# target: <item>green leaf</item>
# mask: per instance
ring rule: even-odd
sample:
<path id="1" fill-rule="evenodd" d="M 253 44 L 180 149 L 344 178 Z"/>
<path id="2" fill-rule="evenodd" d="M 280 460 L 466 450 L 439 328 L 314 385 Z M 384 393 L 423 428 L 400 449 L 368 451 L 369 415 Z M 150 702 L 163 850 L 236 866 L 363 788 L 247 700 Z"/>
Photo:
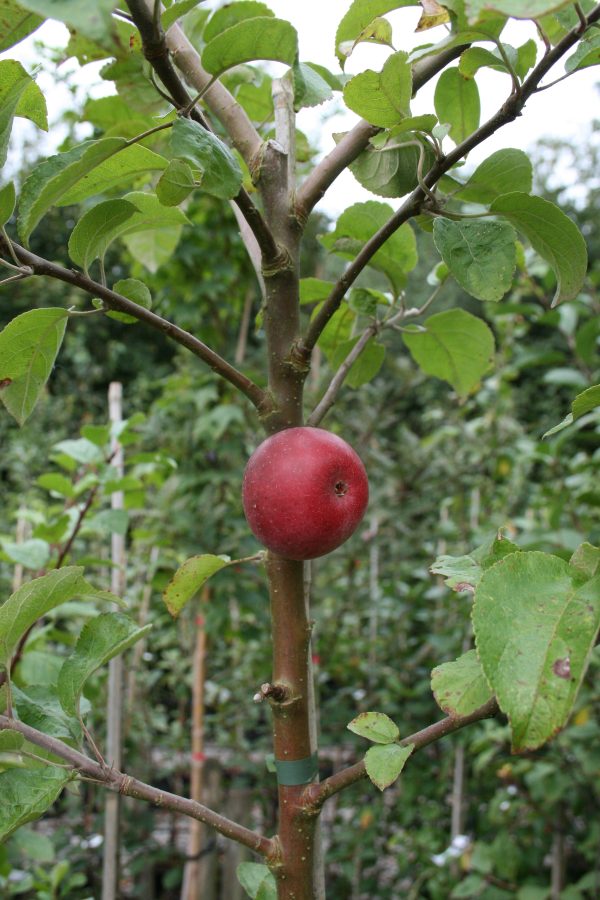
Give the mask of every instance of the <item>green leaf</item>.
<path id="1" fill-rule="evenodd" d="M 570 560 L 570 565 L 584 572 L 586 576 L 590 578 L 600 573 L 600 548 L 593 545 L 588 542 L 583 542 L 573 553 Z"/>
<path id="2" fill-rule="evenodd" d="M 14 117 L 18 115 L 31 119 L 37 126 L 47 130 L 46 108 L 44 98 L 39 88 L 20 63 L 14 60 L 1 60 L 0 65 L 0 167 L 4 165 L 7 155 L 8 145 Z"/>
<path id="3" fill-rule="evenodd" d="M 348 108 L 364 118 L 372 124 L 387 128 L 397 124 L 410 113 L 410 101 L 412 93 L 412 70 L 407 61 L 408 55 L 401 51 L 391 55 L 386 62 L 380 74 L 369 69 L 353 77 L 344 87 L 344 100 Z"/>
<path id="4" fill-rule="evenodd" d="M 448 123 L 450 127 L 449 134 L 456 144 L 460 143 L 476 130 L 479 124 L 480 116 L 480 103 L 479 94 L 476 82 L 472 79 L 463 78 L 456 66 L 444 70 L 437 83 L 434 96 L 434 107 L 440 123 Z"/>
<path id="5" fill-rule="evenodd" d="M 431 573 L 445 576 L 445 584 L 452 589 L 457 591 L 474 590 L 479 582 L 484 571 L 508 554 L 519 551 L 519 547 L 504 537 L 500 530 L 469 554 L 457 557 L 446 555 L 439 556 L 430 568 Z"/>
<path id="6" fill-rule="evenodd" d="M 59 473 L 48 473 L 38 477 L 36 484 L 49 491 L 64 497 L 70 498 L 74 496 L 74 489 L 71 480 Z"/>
<path id="7" fill-rule="evenodd" d="M 206 71 L 216 77 L 231 67 L 255 60 L 271 60 L 293 65 L 297 56 L 297 33 L 291 24 L 283 20 L 264 16 L 260 16 L 238 22 L 209 41 L 202 52 L 202 64 Z"/>
<path id="8" fill-rule="evenodd" d="M 241 168 L 236 158 L 226 145 L 215 135 L 194 121 L 186 118 L 177 118 L 171 131 L 171 148 L 174 156 L 185 159 L 202 170 L 201 188 L 208 193 L 222 199 L 231 199 L 238 194 L 243 180 Z"/>
<path id="9" fill-rule="evenodd" d="M 565 68 L 566 72 L 571 72 L 592 66 L 600 64 L 600 32 L 596 29 L 591 29 L 585 38 L 581 40 L 575 51 L 576 52 L 565 61 Z"/>
<path id="10" fill-rule="evenodd" d="M 212 14 L 203 31 L 203 41 L 207 43 L 229 28 L 244 20 L 259 17 L 274 17 L 274 14 L 266 4 L 255 0 L 238 0 L 238 2 L 229 3 L 219 8 Z"/>
<path id="11" fill-rule="evenodd" d="M 199 5 L 204 0 L 176 0 L 162 13 L 161 20 L 162 27 L 165 32 L 179 19 Z"/>
<path id="12" fill-rule="evenodd" d="M 22 425 L 33 410 L 47 382 L 63 340 L 68 317 L 67 310 L 56 308 L 30 310 L 16 317 L 0 333 L 0 398 L 11 415 Z"/>
<path id="13" fill-rule="evenodd" d="M 22 854 L 37 863 L 52 863 L 55 859 L 56 855 L 54 845 L 51 839 L 45 835 L 28 828 L 20 828 L 14 835 L 10 844 L 17 849 L 18 853 Z"/>
<path id="14" fill-rule="evenodd" d="M 163 232 L 175 236 L 176 244 L 180 233 L 181 225 L 189 221 L 183 212 L 177 207 L 165 207 L 155 195 L 139 192 L 131 192 L 121 199 L 104 201 L 87 212 L 76 225 L 69 239 L 69 253 L 73 261 L 85 268 L 90 266 L 95 257 L 102 258 L 113 241 L 119 238 L 126 240 L 142 232 L 156 234 Z"/>
<path id="15" fill-rule="evenodd" d="M 85 438 L 70 439 L 59 442 L 53 445 L 53 451 L 60 454 L 64 454 L 82 465 L 91 465 L 101 463 L 104 458 L 103 454 L 97 445 Z"/>
<path id="16" fill-rule="evenodd" d="M 532 39 L 531 38 L 517 49 L 517 62 L 515 66 L 515 71 L 518 77 L 524 79 L 531 68 L 536 64 L 537 54 L 537 47 L 536 42 Z"/>
<path id="17" fill-rule="evenodd" d="M 387 204 L 375 201 L 354 204 L 342 213 L 338 220 L 334 231 L 322 237 L 321 241 L 327 249 L 347 259 L 353 259 L 366 243 L 393 215 L 393 209 Z M 416 240 L 411 227 L 406 223 L 399 228 L 371 258 L 369 265 L 385 274 L 390 282 L 395 294 L 399 294 L 406 282 L 406 274 L 414 268 L 417 262 Z"/>
<path id="18" fill-rule="evenodd" d="M 455 221 L 442 217 L 437 217 L 434 222 L 434 242 L 450 272 L 465 291 L 480 300 L 498 302 L 511 287 L 516 266 L 516 235 L 511 225 L 505 222 L 484 220 Z"/>
<path id="19" fill-rule="evenodd" d="M 352 45 L 376 18 L 380 17 L 393 10 L 408 6 L 418 6 L 418 0 L 354 0 L 338 26 L 335 38 L 335 52 L 343 69 L 348 54 L 339 48 L 348 43 Z"/>
<path id="20" fill-rule="evenodd" d="M 334 286 L 333 282 L 311 277 L 300 279 L 300 302 L 302 305 L 319 301 L 324 300 L 328 297 Z"/>
<path id="21" fill-rule="evenodd" d="M 68 251 L 71 259 L 88 273 L 91 265 L 98 257 L 102 262 L 108 247 L 112 242 L 124 229 L 124 224 L 136 213 L 136 207 L 131 203 L 123 199 L 116 199 L 102 202 L 87 211 L 77 223 L 71 234 L 68 244 Z"/>
<path id="22" fill-rule="evenodd" d="M 582 573 L 558 557 L 536 551 L 510 554 L 485 572 L 476 590 L 473 617 L 478 654 L 486 677 L 497 697 L 500 708 L 508 715 L 511 724 L 513 751 L 533 750 L 542 745 L 564 726 L 572 708 L 600 627 L 600 576 L 596 576 L 582 584 Z"/>
<path id="23" fill-rule="evenodd" d="M 466 78 L 473 78 L 479 69 L 483 67 L 488 67 L 505 72 L 509 71 L 505 62 L 497 48 L 492 51 L 482 47 L 470 47 L 461 54 L 458 67 L 461 75 Z M 517 59 L 516 51 L 511 47 L 504 45 L 504 49 L 511 64 L 516 63 Z"/>
<path id="24" fill-rule="evenodd" d="M 47 542 L 38 538 L 32 538 L 17 544 L 7 541 L 2 541 L 2 549 L 12 562 L 20 564 L 26 568 L 36 570 L 43 569 L 50 557 L 50 548 Z"/>
<path id="25" fill-rule="evenodd" d="M 2 26 L 0 40 L 0 53 L 17 44 L 34 31 L 42 24 L 43 18 L 25 11 L 22 5 L 14 0 L 0 0 L 0 22 Z"/>
<path id="26" fill-rule="evenodd" d="M 461 309 L 453 309 L 429 317 L 425 323 L 426 332 L 403 333 L 403 339 L 415 361 L 425 373 L 447 381 L 461 397 L 466 396 L 478 386 L 482 377 L 488 370 L 492 362 L 494 351 L 494 338 L 492 332 L 484 321 Z"/>
<path id="27" fill-rule="evenodd" d="M 403 769 L 414 748 L 413 744 L 402 746 L 392 743 L 382 746 L 376 746 L 369 749 L 365 756 L 365 765 L 367 774 L 373 784 L 382 791 L 396 781 Z"/>
<path id="28" fill-rule="evenodd" d="M 564 300 L 574 299 L 581 289 L 587 269 L 587 252 L 585 242 L 578 228 L 565 213 L 549 201 L 517 191 L 502 195 L 494 200 L 490 207 L 491 211 L 507 218 L 517 229 L 525 234 L 535 251 L 548 262 L 554 271 L 557 279 L 557 286 L 552 306 Z"/>
<path id="29" fill-rule="evenodd" d="M 152 309 L 152 298 L 149 288 L 141 281 L 134 278 L 121 279 L 113 285 L 113 290 L 142 307 L 148 309 Z M 135 317 L 128 314 L 112 311 L 108 311 L 108 316 L 126 324 L 134 324 L 138 321 Z"/>
<path id="30" fill-rule="evenodd" d="M 173 617 L 177 617 L 187 603 L 211 576 L 229 564 L 231 560 L 227 557 L 205 554 L 189 558 L 181 565 L 165 589 L 163 598 L 168 610 Z"/>
<path id="31" fill-rule="evenodd" d="M 13 684 L 12 688 L 13 702 L 20 720 L 31 727 L 48 735 L 70 743 L 79 743 L 81 739 L 81 728 L 78 720 L 66 716 L 56 696 L 56 680 L 60 667 L 60 658 L 51 657 L 52 663 L 59 665 L 43 667 L 43 662 L 35 652 L 30 650 L 24 657 L 20 664 L 19 672 L 27 674 L 26 666 L 29 659 L 34 656 L 35 677 L 43 677 L 43 683 L 29 684 L 25 693 Z"/>
<path id="32" fill-rule="evenodd" d="M 397 740 L 399 736 L 399 729 L 395 724 L 387 715 L 376 712 L 366 712 L 361 714 L 352 720 L 347 727 L 350 731 L 375 743 L 382 744 L 388 744 Z"/>
<path id="33" fill-rule="evenodd" d="M 276 886 L 274 877 L 266 865 L 257 863 L 244 862 L 238 865 L 236 871 L 237 877 L 240 884 L 247 894 L 253 900 L 276 900 Z"/>
<path id="34" fill-rule="evenodd" d="M 186 199 L 196 186 L 194 174 L 188 163 L 181 159 L 172 159 L 156 184 L 156 194 L 160 202 L 166 206 L 176 206 Z"/>
<path id="35" fill-rule="evenodd" d="M 11 752 L 17 752 L 22 747 L 24 740 L 23 735 L 18 732 L 8 729 L 4 729 L 0 731 L 0 753 Z"/>
<path id="36" fill-rule="evenodd" d="M 92 4 L 83 4 L 78 0 L 19 0 L 19 5 L 32 12 L 42 16 L 60 21 L 79 32 L 92 41 L 102 42 L 110 39 L 114 30 L 112 18 L 112 12 L 116 4 L 115 0 L 97 0 Z"/>
<path id="37" fill-rule="evenodd" d="M 20 639 L 39 618 L 52 609 L 70 600 L 76 596 L 95 594 L 95 590 L 83 577 L 83 567 L 64 567 L 28 582 L 11 595 L 0 608 L 0 667 L 5 668 L 9 665 L 14 651 Z"/>
<path id="38" fill-rule="evenodd" d="M 485 678 L 474 648 L 452 662 L 445 663 L 433 669 L 431 676 L 431 688 L 437 703 L 444 712 L 451 716 L 461 716 L 468 715 L 490 700 L 493 694 Z"/>
<path id="39" fill-rule="evenodd" d="M 509 148 L 497 151 L 481 163 L 462 188 L 455 193 L 463 200 L 487 205 L 492 202 L 500 195 L 505 194 L 510 191 L 517 191 L 529 193 L 531 189 L 533 172 L 531 163 L 527 155 L 521 150 Z"/>
<path id="40" fill-rule="evenodd" d="M 103 534 L 117 534 L 123 536 L 127 533 L 129 522 L 129 515 L 127 511 L 122 509 L 106 509 L 98 513 L 91 519 L 87 523 L 87 527 Z"/>
<path id="41" fill-rule="evenodd" d="M 433 150 L 413 133 L 400 133 L 401 126 L 397 126 L 391 133 L 387 132 L 372 139 L 368 147 L 350 165 L 350 170 L 359 183 L 368 190 L 379 196 L 390 197 L 401 197 L 413 190 L 418 183 L 418 167 L 421 156 L 420 148 L 412 144 L 402 146 L 407 141 L 419 141 L 423 149 L 423 168 L 426 172 L 433 162 Z"/>
<path id="42" fill-rule="evenodd" d="M 10 219 L 14 211 L 16 200 L 15 188 L 13 182 L 10 182 L 0 189 L 0 227 L 3 227 Z"/>
<path id="43" fill-rule="evenodd" d="M 25 181 L 20 195 L 18 231 L 22 240 L 26 243 L 30 234 L 49 209 L 93 168 L 126 146 L 126 139 L 116 137 L 85 142 L 64 153 L 57 154 L 40 163 Z"/>
<path id="44" fill-rule="evenodd" d="M 122 613 L 104 613 L 89 621 L 84 627 L 72 653 L 64 662 L 59 675 L 57 685 L 58 696 L 63 709 L 70 716 L 78 716 L 80 696 L 87 680 L 95 671 L 114 657 L 124 652 L 135 643 L 141 639 L 151 630 L 152 626 L 138 627 L 137 623 Z"/>
<path id="45" fill-rule="evenodd" d="M 294 90 L 294 109 L 298 112 L 301 108 L 317 106 L 333 97 L 333 90 L 329 82 L 310 64 L 297 62 L 292 69 Z"/>
<path id="46" fill-rule="evenodd" d="M 564 418 L 562 422 L 545 432 L 543 438 L 550 436 L 561 431 L 578 419 L 589 412 L 600 406 L 600 385 L 594 385 L 584 391 L 575 397 L 572 403 L 571 412 Z"/>
<path id="47" fill-rule="evenodd" d="M 40 817 L 51 807 L 72 775 L 63 769 L 47 766 L 39 769 L 29 770 L 13 769 L 0 773 L 0 792 L 3 799 L 0 808 L 0 843 L 21 826 Z"/>
<path id="48" fill-rule="evenodd" d="M 378 373 L 385 359 L 386 347 L 372 339 L 366 345 L 358 358 L 352 365 L 346 377 L 345 382 L 348 386 L 355 389 L 371 381 Z M 360 338 L 357 336 L 341 343 L 337 346 L 331 357 L 331 364 L 334 370 L 338 369 Z"/>
<path id="49" fill-rule="evenodd" d="M 483 11 L 491 9 L 505 15 L 520 19 L 534 19 L 567 5 L 570 0 L 466 0 L 465 7 L 467 13 L 471 19 L 476 19 Z"/>
<path id="50" fill-rule="evenodd" d="M 96 165 L 61 196 L 56 205 L 60 207 L 80 203 L 89 197 L 106 192 L 119 185 L 139 185 L 141 179 L 147 180 L 156 172 L 162 172 L 168 167 L 168 159 L 140 144 L 134 144 L 118 150 L 104 161 Z"/>

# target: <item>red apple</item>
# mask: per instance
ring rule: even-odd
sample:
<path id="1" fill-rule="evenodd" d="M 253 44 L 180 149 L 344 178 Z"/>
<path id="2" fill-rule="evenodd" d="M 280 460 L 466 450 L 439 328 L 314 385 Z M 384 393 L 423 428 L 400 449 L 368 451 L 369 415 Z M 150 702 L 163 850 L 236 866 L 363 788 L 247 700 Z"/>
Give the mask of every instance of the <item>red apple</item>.
<path id="1" fill-rule="evenodd" d="M 287 559 L 304 560 L 325 555 L 344 543 L 356 529 L 364 514 L 368 501 L 368 481 L 365 468 L 355 451 L 341 438 L 325 430 L 312 427 L 294 427 L 282 431 L 266 439 L 252 455 L 246 467 L 243 483 L 243 508 L 252 533 L 270 550 Z"/>

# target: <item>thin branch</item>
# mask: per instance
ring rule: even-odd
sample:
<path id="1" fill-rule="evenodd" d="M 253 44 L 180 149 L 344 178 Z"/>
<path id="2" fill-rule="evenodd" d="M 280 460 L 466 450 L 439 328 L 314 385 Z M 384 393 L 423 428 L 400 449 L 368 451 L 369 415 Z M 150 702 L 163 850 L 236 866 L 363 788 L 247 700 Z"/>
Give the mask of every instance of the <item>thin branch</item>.
<path id="1" fill-rule="evenodd" d="M 19 732 L 30 742 L 67 762 L 75 773 L 94 780 L 111 790 L 119 792 L 123 795 L 143 800 L 165 809 L 188 816 L 202 822 L 227 837 L 247 847 L 264 856 L 272 855 L 275 849 L 273 841 L 232 821 L 199 803 L 156 788 L 117 770 L 104 766 L 57 739 L 41 732 L 17 720 L 0 714 L 0 730 L 8 729 Z"/>
<path id="2" fill-rule="evenodd" d="M 524 82 L 517 93 L 512 93 L 497 112 L 446 156 L 436 161 L 423 180 L 427 187 L 432 188 L 442 176 L 473 149 L 502 127 L 520 116 L 527 101 L 537 90 L 540 82 L 556 62 L 579 40 L 580 30 L 579 26 L 567 34 L 539 63 Z M 419 184 L 392 217 L 367 242 L 342 275 L 310 324 L 304 339 L 299 342 L 296 349 L 301 359 L 307 360 L 324 328 L 341 303 L 346 292 L 379 249 L 400 226 L 422 211 L 426 197 L 423 187 Z M 588 25 L 600 20 L 600 5 L 597 5 L 587 18 Z"/>
<path id="3" fill-rule="evenodd" d="M 361 119 L 340 141 L 336 146 L 312 171 L 298 190 L 296 201 L 297 211 L 300 218 L 306 219 L 313 208 L 325 194 L 327 190 L 335 180 L 357 157 L 368 145 L 370 138 L 383 130 Z M 430 80 L 463 52 L 467 45 L 461 45 L 418 62 L 413 67 L 413 96 Z"/>
<path id="4" fill-rule="evenodd" d="M 374 323 L 365 329 L 336 372 L 324 395 L 307 420 L 306 424 L 310 426 L 318 426 L 329 410 L 334 404 L 341 388 L 352 366 L 361 354 L 372 337 L 376 335 L 379 329 L 379 323 Z"/>
<path id="5" fill-rule="evenodd" d="M 126 0 L 134 21 L 140 32 L 145 55 L 171 94 L 178 100 L 177 92 L 172 89 L 173 68 L 169 54 L 169 50 L 175 64 L 182 72 L 187 82 L 199 93 L 205 91 L 213 77 L 203 69 L 198 54 L 186 37 L 179 25 L 175 24 L 170 27 L 166 35 L 153 19 L 151 4 L 143 0 Z M 245 161 L 250 165 L 262 146 L 262 139 L 243 109 L 224 86 L 217 80 L 207 92 L 204 99 L 207 106 L 223 125 Z M 190 102 L 189 97 L 183 106 Z"/>
<path id="6" fill-rule="evenodd" d="M 72 269 L 67 269 L 36 255 L 17 244 L 11 244 L 19 260 L 30 266 L 35 275 L 46 276 L 59 280 L 78 288 L 103 301 L 111 309 L 126 313 L 165 335 L 186 348 L 205 363 L 217 374 L 239 389 L 259 410 L 263 409 L 266 399 L 266 394 L 260 387 L 193 335 L 153 312 L 142 307 L 114 291 L 94 281 L 82 273 Z M 4 249 L 3 241 L 0 237 L 0 250 Z"/>
<path id="7" fill-rule="evenodd" d="M 94 485 L 90 491 L 87 499 L 79 512 L 75 525 L 71 534 L 65 544 L 60 551 L 56 564 L 56 569 L 61 568 L 72 547 L 73 544 L 80 530 L 84 520 L 91 507 L 98 492 L 99 485 Z"/>
<path id="8" fill-rule="evenodd" d="M 127 0 L 141 36 L 144 54 L 172 98 L 174 103 L 179 110 L 186 110 L 194 103 L 172 64 L 169 54 L 166 37 L 162 29 L 156 30 L 151 12 L 145 0 Z M 279 252 L 276 242 L 260 212 L 245 189 L 242 188 L 234 200 L 248 224 L 266 260 L 271 261 L 278 258 Z M 245 113 L 230 94 L 220 83 L 216 82 L 208 91 L 204 99 L 208 107 L 212 109 L 209 99 L 216 89 L 222 90 L 228 99 L 226 106 L 229 117 L 236 121 L 238 112 L 241 118 L 245 117 Z M 242 149 L 236 141 L 236 135 L 229 129 L 230 136 L 250 166 L 262 145 L 260 137 L 248 120 L 247 121 L 256 140 L 252 142 L 252 154 L 247 160 Z M 189 116 L 209 131 L 211 129 L 205 117 L 194 107 Z M 205 80 L 200 84 L 188 79 L 200 92 L 206 90 L 211 77 L 204 72 Z M 169 35 L 176 30 L 184 37 L 178 26 L 174 25 L 169 31 Z M 192 52 L 197 60 L 197 52 L 189 45 Z M 248 247 L 249 254 L 252 258 L 252 250 Z"/>
<path id="9" fill-rule="evenodd" d="M 469 725 L 482 720 L 495 717 L 500 711 L 495 697 L 467 716 L 449 716 L 401 740 L 400 745 L 414 744 L 413 754 L 424 747 L 448 735 Z M 305 790 L 303 800 L 307 807 L 312 811 L 317 812 L 328 798 L 361 780 L 367 776 L 364 760 L 336 773 L 320 783 L 312 784 Z"/>

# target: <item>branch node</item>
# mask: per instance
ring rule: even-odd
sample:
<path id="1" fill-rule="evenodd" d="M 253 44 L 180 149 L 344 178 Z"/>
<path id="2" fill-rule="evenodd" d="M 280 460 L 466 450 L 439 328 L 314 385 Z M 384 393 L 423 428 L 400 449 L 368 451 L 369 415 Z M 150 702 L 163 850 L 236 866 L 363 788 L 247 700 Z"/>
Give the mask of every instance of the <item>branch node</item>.
<path id="1" fill-rule="evenodd" d="M 292 343 L 289 355 L 285 362 L 296 372 L 303 374 L 307 374 L 310 369 L 311 352 L 307 351 L 300 338 Z"/>
<path id="2" fill-rule="evenodd" d="M 263 262 L 261 269 L 264 278 L 268 278 L 273 277 L 284 271 L 293 271 L 294 264 L 290 254 L 286 248 L 277 245 L 277 255 L 267 262 Z"/>

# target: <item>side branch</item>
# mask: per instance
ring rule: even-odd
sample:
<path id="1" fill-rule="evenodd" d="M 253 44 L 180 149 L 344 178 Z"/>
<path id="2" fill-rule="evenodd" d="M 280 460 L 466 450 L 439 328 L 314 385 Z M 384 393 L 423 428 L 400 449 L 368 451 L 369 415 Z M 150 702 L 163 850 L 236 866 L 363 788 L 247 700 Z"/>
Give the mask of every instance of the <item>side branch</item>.
<path id="1" fill-rule="evenodd" d="M 0 730 L 7 729 L 19 732 L 26 740 L 64 760 L 75 773 L 97 781 L 109 789 L 130 797 L 143 800 L 158 806 L 187 816 L 202 822 L 227 837 L 267 857 L 274 853 L 274 842 L 270 839 L 258 834 L 215 812 L 202 804 L 156 788 L 110 767 L 104 766 L 55 738 L 45 734 L 19 721 L 0 714 Z"/>
<path id="2" fill-rule="evenodd" d="M 161 29 L 156 32 L 152 13 L 144 0 L 127 0 L 133 19 L 140 32 L 144 55 L 168 91 L 173 102 L 178 109 L 188 109 L 191 99 L 186 88 L 180 79 L 171 61 L 168 44 L 168 38 Z M 211 110 L 218 116 L 218 111 L 212 110 L 209 97 L 215 89 L 224 92 L 221 102 L 232 120 L 226 127 L 234 143 L 249 166 L 259 151 L 262 141 L 240 106 L 220 83 L 216 82 L 203 98 Z M 246 190 L 242 188 L 232 202 L 236 204 L 254 236 L 265 259 L 271 261 L 278 257 L 278 247 L 260 211 L 253 202 Z M 209 125 L 195 107 L 189 115 L 209 131 Z M 210 81 L 210 76 L 199 67 L 204 76 L 198 84 L 191 82 L 202 91 Z M 243 138 L 232 125 L 239 118 L 242 123 L 247 120 L 247 128 L 243 128 Z M 183 40 L 184 36 L 178 26 L 171 27 L 169 35 L 177 29 Z M 190 45 L 190 50 L 197 58 L 197 54 Z"/>
<path id="3" fill-rule="evenodd" d="M 365 120 L 361 120 L 344 136 L 336 146 L 312 171 L 299 189 L 296 198 L 297 211 L 301 220 L 306 219 L 313 208 L 325 194 L 327 190 L 348 165 L 353 162 L 367 146 L 371 137 L 383 130 L 379 127 L 371 125 Z M 416 63 L 413 69 L 413 95 L 465 49 L 465 44 Z"/>
<path id="4" fill-rule="evenodd" d="M 449 716 L 403 739 L 399 743 L 403 745 L 414 744 L 413 754 L 424 747 L 450 734 L 476 722 L 495 717 L 500 712 L 496 699 L 492 699 L 469 715 L 458 717 Z M 346 768 L 319 783 L 312 784 L 305 790 L 303 800 L 311 810 L 319 810 L 328 798 L 361 780 L 367 777 L 364 760 L 354 765 Z"/>
<path id="5" fill-rule="evenodd" d="M 196 337 L 171 322 L 135 303 L 107 287 L 92 280 L 82 273 L 72 269 L 67 269 L 32 253 L 14 242 L 8 242 L 0 235 L 0 251 L 8 254 L 10 246 L 21 263 L 29 267 L 35 275 L 51 277 L 81 289 L 92 296 L 103 300 L 108 308 L 131 315 L 140 321 L 161 332 L 190 351 L 205 363 L 217 374 L 232 384 L 246 396 L 258 410 L 263 409 L 267 398 L 266 393 L 256 384 Z"/>
<path id="6" fill-rule="evenodd" d="M 543 57 L 517 92 L 512 92 L 500 109 L 449 154 L 437 160 L 420 184 L 413 191 L 385 225 L 370 238 L 337 282 L 318 313 L 309 325 L 305 337 L 299 341 L 296 350 L 302 360 L 308 362 L 311 353 L 324 328 L 341 303 L 346 292 L 386 240 L 403 224 L 423 210 L 425 202 L 432 203 L 426 192 L 435 186 L 439 179 L 474 148 L 483 142 L 498 130 L 521 115 L 523 109 L 528 99 L 539 90 L 540 82 L 556 62 L 579 41 L 584 26 L 579 26 L 567 34 L 556 46 Z M 587 17 L 587 26 L 600 21 L 600 4 Z"/>

